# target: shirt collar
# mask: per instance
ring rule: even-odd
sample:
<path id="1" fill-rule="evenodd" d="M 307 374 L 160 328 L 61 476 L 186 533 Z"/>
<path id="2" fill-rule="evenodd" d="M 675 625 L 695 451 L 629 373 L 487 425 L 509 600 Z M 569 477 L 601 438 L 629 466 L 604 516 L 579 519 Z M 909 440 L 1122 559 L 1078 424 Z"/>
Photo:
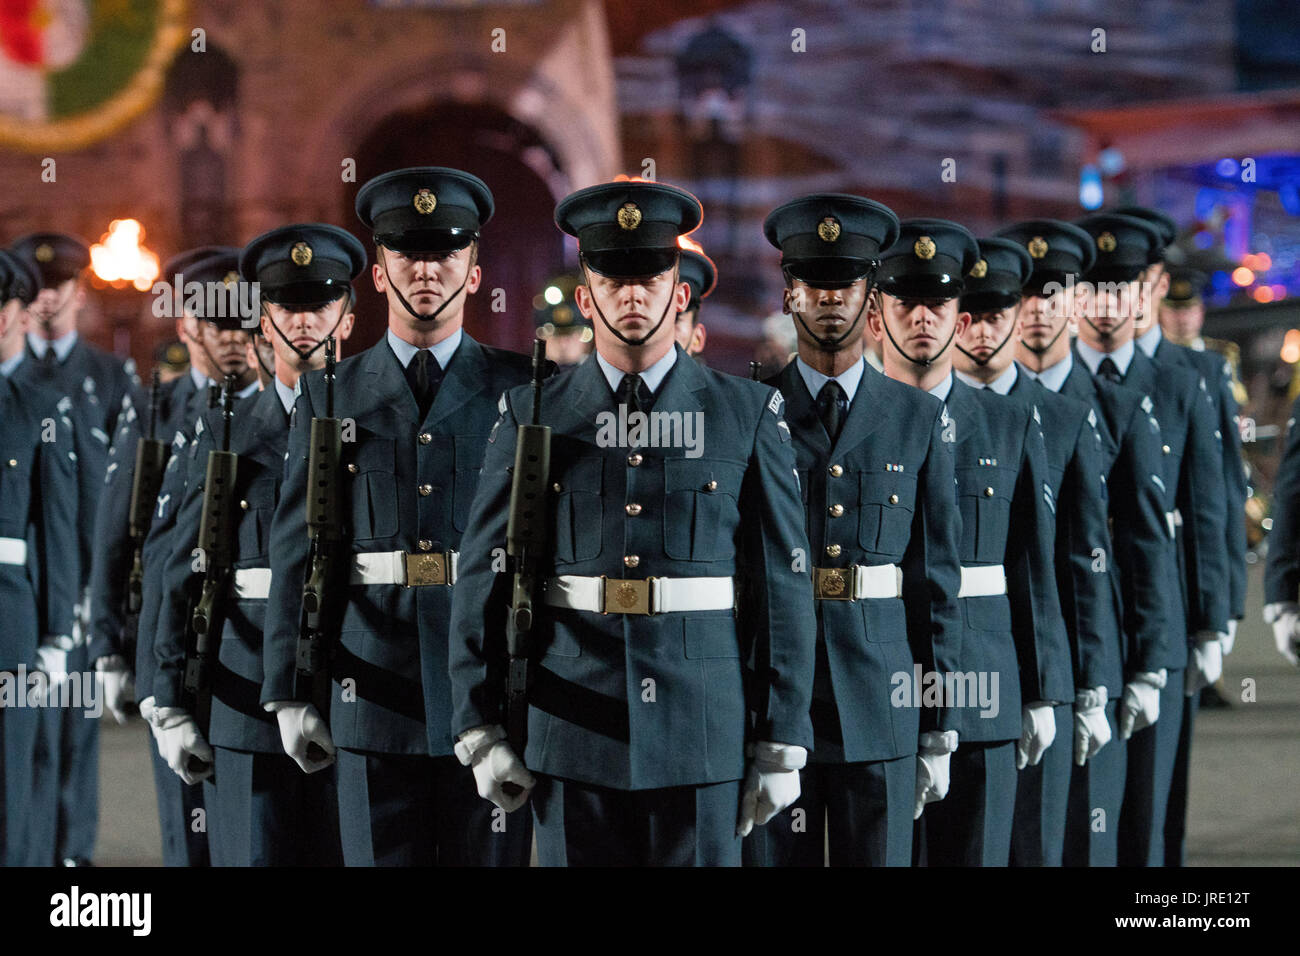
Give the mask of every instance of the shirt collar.
<path id="1" fill-rule="evenodd" d="M 861 382 L 865 369 L 864 359 L 855 363 L 838 376 L 827 376 L 805 363 L 801 357 L 796 357 L 796 366 L 812 397 L 816 398 L 826 383 L 833 379 L 839 383 L 851 404 Z"/>
<path id="2" fill-rule="evenodd" d="M 463 337 L 463 329 L 458 328 L 453 333 L 434 345 L 428 347 L 443 370 L 447 368 Z M 420 348 L 400 338 L 390 328 L 387 332 L 387 342 L 402 366 L 405 369 Z"/>
<path id="3" fill-rule="evenodd" d="M 931 394 L 945 402 L 949 396 L 954 379 L 952 374 L 948 375 L 935 386 L 927 390 Z"/>
<path id="4" fill-rule="evenodd" d="M 1063 360 L 1041 371 L 1036 372 L 1024 366 L 1020 366 L 1020 370 L 1029 378 L 1037 381 L 1052 392 L 1060 392 L 1073 367 L 1073 357 L 1068 351 Z"/>
<path id="5" fill-rule="evenodd" d="M 1161 328 L 1158 322 L 1153 322 L 1151 328 L 1135 339 L 1136 343 L 1148 357 L 1153 358 L 1156 351 L 1163 337 Z"/>
<path id="6" fill-rule="evenodd" d="M 33 332 L 27 332 L 27 341 L 37 358 L 43 358 L 48 348 L 53 347 L 57 361 L 61 363 L 67 359 L 68 355 L 78 340 L 78 333 L 75 329 L 54 340 L 47 340 Z"/>
<path id="7" fill-rule="evenodd" d="M 1017 365 L 1013 362 L 999 376 L 987 384 L 988 388 L 1000 395 L 1006 396 L 1014 386 L 1018 376 Z M 977 389 L 982 389 L 986 387 L 986 383 L 959 370 L 953 370 L 957 377 L 966 384 Z"/>
<path id="8" fill-rule="evenodd" d="M 20 350 L 11 358 L 0 363 L 0 375 L 9 378 L 22 362 L 25 357 L 23 351 Z"/>
<path id="9" fill-rule="evenodd" d="M 1115 365 L 1121 376 L 1126 375 L 1135 353 L 1135 346 L 1132 340 L 1127 341 L 1113 352 L 1105 353 L 1099 351 L 1086 344 L 1080 339 L 1076 339 L 1076 346 L 1080 355 L 1091 374 L 1096 375 L 1100 364 L 1104 358 L 1109 357 Z"/>
<path id="10" fill-rule="evenodd" d="M 192 365 L 189 367 L 189 375 L 196 390 L 202 390 L 207 388 L 213 382 Z"/>
<path id="11" fill-rule="evenodd" d="M 293 407 L 296 396 L 296 389 L 281 382 L 278 377 L 273 379 L 275 389 L 286 414 L 290 413 Z"/>
<path id="12" fill-rule="evenodd" d="M 654 395 L 665 377 L 677 359 L 677 349 L 675 345 L 664 356 L 647 369 L 639 373 L 642 380 Z M 624 371 L 615 367 L 596 350 L 595 354 L 597 362 L 612 391 L 616 393 L 624 375 Z"/>

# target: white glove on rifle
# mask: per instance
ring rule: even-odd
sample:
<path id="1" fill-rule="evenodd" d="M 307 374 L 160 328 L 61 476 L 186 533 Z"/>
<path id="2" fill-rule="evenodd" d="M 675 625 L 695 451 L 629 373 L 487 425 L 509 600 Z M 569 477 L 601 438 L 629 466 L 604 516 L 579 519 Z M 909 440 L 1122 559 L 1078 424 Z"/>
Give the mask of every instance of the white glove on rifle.
<path id="1" fill-rule="evenodd" d="M 1052 704 L 1040 701 L 1022 706 L 1022 733 L 1016 748 L 1016 761 L 1018 770 L 1038 765 L 1044 752 L 1054 741 L 1056 734 L 1056 726 Z"/>
<path id="2" fill-rule="evenodd" d="M 1122 699 L 1119 706 L 1118 720 L 1121 739 L 1128 740 L 1134 732 L 1154 724 L 1159 718 L 1160 705 L 1159 692 L 1167 683 L 1167 671 L 1163 668 L 1157 672 L 1142 672 L 1135 675 L 1131 681 L 1125 684 Z"/>
<path id="3" fill-rule="evenodd" d="M 1223 655 L 1220 632 L 1203 631 L 1196 633 L 1189 660 L 1184 692 L 1187 697 L 1195 696 L 1205 686 L 1213 685 L 1222 676 Z"/>
<path id="4" fill-rule="evenodd" d="M 1075 699 L 1073 716 L 1074 736 L 1074 761 L 1077 766 L 1082 766 L 1111 740 L 1112 733 L 1104 711 L 1109 697 L 1105 686 L 1077 691 Z"/>
<path id="5" fill-rule="evenodd" d="M 157 730 L 156 737 L 159 753 L 172 770 L 187 784 L 194 784 L 211 776 L 213 772 L 213 754 L 192 715 L 181 708 L 169 707 L 156 707 L 153 711 L 153 723 Z"/>
<path id="6" fill-rule="evenodd" d="M 471 729 L 460 735 L 455 745 L 455 752 L 462 765 L 471 767 L 479 795 L 507 812 L 513 812 L 527 801 L 536 783 L 535 779 L 507 741 L 504 728 L 499 725 L 485 725 Z"/>
<path id="7" fill-rule="evenodd" d="M 1292 665 L 1300 666 L 1300 604 L 1293 602 L 1279 602 L 1264 606 L 1263 613 L 1265 622 L 1272 625 L 1277 649 Z"/>
<path id="8" fill-rule="evenodd" d="M 96 666 L 105 706 L 119 724 L 125 724 L 129 718 L 135 695 L 134 677 L 122 656 L 114 654 L 98 659 Z"/>
<path id="9" fill-rule="evenodd" d="M 336 750 L 327 726 L 314 705 L 307 703 L 278 701 L 267 705 L 268 709 L 274 709 L 279 727 L 283 749 L 306 774 L 314 773 L 334 763 Z"/>
<path id="10" fill-rule="evenodd" d="M 1222 652 L 1225 657 L 1231 653 L 1235 645 L 1235 637 L 1239 621 L 1235 619 L 1230 619 L 1227 623 L 1227 633 L 1220 636 L 1220 642 L 1222 646 Z"/>
<path id="11" fill-rule="evenodd" d="M 770 742 L 760 742 L 747 748 L 750 759 L 742 789 L 739 820 L 736 831 L 738 837 L 746 837 L 755 825 L 765 825 L 777 814 L 798 800 L 801 790 L 799 771 L 807 762 L 807 749 L 801 746 Z"/>
<path id="12" fill-rule="evenodd" d="M 141 716 L 146 722 L 149 727 L 151 733 L 156 741 L 158 732 L 153 722 L 153 715 L 155 708 L 155 699 L 152 695 L 138 702 Z"/>
<path id="13" fill-rule="evenodd" d="M 42 640 L 37 649 L 36 667 L 47 676 L 50 689 L 67 680 L 67 672 L 68 652 L 63 645 L 66 640 L 57 635 L 47 635 Z"/>
<path id="14" fill-rule="evenodd" d="M 914 819 L 919 819 L 926 804 L 944 799 L 948 793 L 950 780 L 950 756 L 958 747 L 958 731 L 931 731 L 921 735 L 917 760 Z"/>

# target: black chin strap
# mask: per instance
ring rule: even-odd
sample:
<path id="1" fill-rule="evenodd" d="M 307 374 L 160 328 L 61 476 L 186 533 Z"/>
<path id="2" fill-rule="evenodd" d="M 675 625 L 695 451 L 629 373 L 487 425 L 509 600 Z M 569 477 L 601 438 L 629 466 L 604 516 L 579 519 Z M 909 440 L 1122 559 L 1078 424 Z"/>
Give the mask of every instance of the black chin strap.
<path id="1" fill-rule="evenodd" d="M 814 333 L 805 320 L 802 313 L 792 309 L 791 313 L 807 333 L 823 351 L 835 352 L 840 350 L 840 346 L 852 336 L 858 325 L 870 297 L 870 288 L 864 290 L 863 302 L 848 329 L 839 336 L 823 338 Z"/>
<path id="2" fill-rule="evenodd" d="M 317 341 L 315 345 L 304 352 L 296 347 L 279 327 L 272 316 L 264 310 L 262 314 L 266 315 L 272 327 L 283 342 L 302 362 L 306 362 L 316 351 L 323 347 L 327 340 L 333 337 L 339 326 L 343 317 L 348 313 L 345 306 L 340 312 L 334 325 L 326 335 Z M 346 293 L 338 299 L 332 300 L 334 303 L 346 297 Z M 261 364 L 260 354 L 258 363 Z"/>
<path id="3" fill-rule="evenodd" d="M 69 292 L 56 306 L 49 314 L 49 317 L 41 317 L 38 319 L 42 328 L 47 334 L 47 341 L 52 343 L 53 339 L 49 336 L 52 334 L 52 323 L 53 317 L 59 314 L 71 301 L 76 292 L 76 285 L 74 284 Z"/>
<path id="4" fill-rule="evenodd" d="M 1100 338 L 1105 339 L 1113 337 L 1130 319 L 1130 317 L 1125 317 L 1109 331 L 1105 331 L 1101 329 L 1089 318 L 1085 315 L 1084 320 L 1097 334 Z"/>
<path id="5" fill-rule="evenodd" d="M 884 318 L 882 309 L 881 322 L 890 341 L 898 352 L 911 363 L 922 368 L 929 368 L 945 353 L 955 337 L 956 331 L 956 323 L 954 322 L 953 330 L 948 339 L 937 353 L 931 359 L 917 359 L 907 354 L 895 340 Z"/>
<path id="6" fill-rule="evenodd" d="M 1013 322 L 1007 334 L 1002 341 L 985 359 L 981 360 L 965 349 L 959 344 L 956 345 L 957 350 L 979 366 L 984 367 L 996 356 L 1009 341 L 1015 330 L 1015 323 Z M 1053 338 L 1053 342 L 1060 336 L 1058 332 L 1058 336 Z"/>
<path id="7" fill-rule="evenodd" d="M 459 287 L 430 315 L 424 315 L 417 313 L 400 290 L 393 282 L 387 271 L 386 258 L 382 263 L 385 278 L 388 285 L 411 316 L 420 321 L 433 321 L 452 303 L 464 288 L 468 280 L 468 276 L 473 267 L 467 268 L 465 277 Z"/>
<path id="8" fill-rule="evenodd" d="M 629 339 L 620 332 L 608 321 L 600 307 L 593 292 L 591 296 L 592 303 L 600 319 L 607 329 L 626 345 L 637 347 L 645 344 L 649 339 L 653 337 L 665 321 L 667 313 L 673 302 L 673 293 L 671 293 L 658 321 L 655 325 L 645 336 L 638 340 Z M 581 264 L 589 290 L 593 287 L 589 275 L 589 268 L 584 258 Z M 672 285 L 674 289 L 678 283 L 678 274 L 679 264 L 674 264 Z"/>

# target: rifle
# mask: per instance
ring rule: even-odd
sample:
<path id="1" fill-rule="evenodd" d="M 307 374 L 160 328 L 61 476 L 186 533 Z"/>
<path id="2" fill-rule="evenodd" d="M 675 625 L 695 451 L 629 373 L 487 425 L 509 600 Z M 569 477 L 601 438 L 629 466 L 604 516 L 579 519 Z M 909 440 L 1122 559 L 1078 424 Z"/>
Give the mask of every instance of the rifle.
<path id="1" fill-rule="evenodd" d="M 509 658 L 506 685 L 506 720 L 507 740 L 522 760 L 526 743 L 531 646 L 535 619 L 533 605 L 548 548 L 548 486 L 551 429 L 540 424 L 542 384 L 545 364 L 545 340 L 535 339 L 532 358 L 532 400 L 531 423 L 518 425 L 507 532 L 507 554 L 515 561 L 511 609 L 506 624 L 506 639 Z"/>
<path id="2" fill-rule="evenodd" d="M 154 368 L 150 389 L 150 415 L 146 433 L 138 438 L 136 452 L 130 503 L 128 531 L 133 551 L 133 558 L 127 581 L 127 611 L 132 614 L 139 614 L 142 604 L 142 586 L 143 578 L 142 553 L 144 541 L 149 529 L 168 456 L 168 449 L 165 443 L 156 439 L 156 425 L 159 411 L 160 373 Z"/>
<path id="3" fill-rule="evenodd" d="M 199 727 L 207 736 L 211 711 L 211 661 L 215 641 L 219 639 L 222 622 L 220 602 L 229 590 L 233 574 L 234 544 L 238 509 L 234 497 L 237 474 L 238 456 L 229 450 L 235 385 L 234 376 L 227 374 L 222 394 L 222 433 L 220 447 L 209 452 L 204 489 L 203 504 L 198 543 L 204 562 L 204 576 L 200 595 L 191 615 L 190 623 L 193 636 L 185 666 L 184 689 Z"/>
<path id="4" fill-rule="evenodd" d="M 328 720 L 331 690 L 329 626 L 330 595 L 336 593 L 340 570 L 344 564 L 339 560 L 346 537 L 339 496 L 342 450 L 342 423 L 334 414 L 335 368 L 336 364 L 335 341 L 332 336 L 326 340 L 324 379 L 326 390 L 326 415 L 311 420 L 307 483 L 306 516 L 310 546 L 308 575 L 302 591 L 303 618 L 296 650 L 295 699 L 313 703 L 323 719 Z M 312 751 L 311 756 L 323 760 L 326 755 Z"/>

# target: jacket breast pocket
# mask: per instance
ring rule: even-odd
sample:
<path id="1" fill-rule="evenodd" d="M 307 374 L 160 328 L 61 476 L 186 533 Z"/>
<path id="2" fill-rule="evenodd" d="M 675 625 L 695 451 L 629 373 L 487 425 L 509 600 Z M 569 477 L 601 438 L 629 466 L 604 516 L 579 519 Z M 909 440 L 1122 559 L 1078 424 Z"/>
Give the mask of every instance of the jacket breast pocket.
<path id="1" fill-rule="evenodd" d="M 860 475 L 859 522 L 859 544 L 868 551 L 889 554 L 900 554 L 905 551 L 910 537 L 916 490 L 916 475 L 899 472 L 865 472 Z"/>
<path id="2" fill-rule="evenodd" d="M 398 526 L 395 451 L 395 442 L 391 439 L 376 437 L 365 437 L 355 444 L 347 469 L 352 474 L 352 523 L 354 540 L 359 541 L 392 537 L 397 533 Z"/>
<path id="3" fill-rule="evenodd" d="M 740 464 L 714 459 L 667 459 L 664 463 L 664 548 L 666 556 L 675 560 L 704 561 L 725 560 L 734 553 L 733 535 L 738 519 L 737 502 L 744 471 Z"/>
<path id="4" fill-rule="evenodd" d="M 963 523 L 962 560 L 986 563 L 1002 563 L 1004 556 L 1016 475 L 1010 469 L 992 466 L 957 468 L 958 496 Z"/>
<path id="5" fill-rule="evenodd" d="M 572 563 L 594 559 L 599 556 L 602 548 L 602 517 L 603 459 L 598 456 L 575 459 L 559 478 L 560 490 L 556 496 L 554 540 L 557 562 Z"/>
<path id="6" fill-rule="evenodd" d="M 260 477 L 251 484 L 240 501 L 242 516 L 238 532 L 240 558 L 248 558 L 266 554 L 269 549 L 269 538 L 270 526 L 276 503 L 277 481 L 272 477 Z"/>
<path id="7" fill-rule="evenodd" d="M 487 433 L 479 435 L 456 435 L 454 441 L 454 463 L 455 469 L 453 495 L 453 526 L 460 533 L 468 528 L 468 517 L 478 483 L 483 458 L 487 441 Z"/>

